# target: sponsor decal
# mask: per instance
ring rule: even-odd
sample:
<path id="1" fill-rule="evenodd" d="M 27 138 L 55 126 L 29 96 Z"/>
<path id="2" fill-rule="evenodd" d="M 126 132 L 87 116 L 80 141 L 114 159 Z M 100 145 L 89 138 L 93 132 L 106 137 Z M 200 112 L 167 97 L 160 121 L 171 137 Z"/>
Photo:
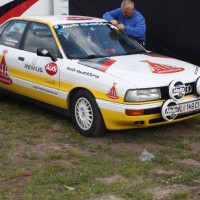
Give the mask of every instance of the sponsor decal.
<path id="1" fill-rule="evenodd" d="M 172 121 L 173 120 L 177 117 L 178 111 L 178 105 L 174 100 L 170 99 L 169 99 L 163 103 L 161 111 L 161 114 L 164 120 L 168 121 Z"/>
<path id="2" fill-rule="evenodd" d="M 116 86 L 117 83 L 113 83 L 113 85 L 109 91 L 106 95 L 108 97 L 112 99 L 119 99 L 119 96 L 117 95 Z"/>
<path id="3" fill-rule="evenodd" d="M 173 73 L 180 72 L 185 70 L 184 68 L 172 66 L 163 64 L 154 63 L 147 60 L 145 60 L 141 62 L 145 62 L 149 64 L 151 69 L 152 73 L 162 74 Z"/>
<path id="4" fill-rule="evenodd" d="M 78 23 L 80 24 L 76 23 L 75 23 L 63 25 L 62 26 L 63 29 L 68 28 L 76 27 L 83 26 L 83 27 L 88 26 L 99 26 L 106 25 L 109 23 L 95 22 L 91 22 L 89 23 Z M 55 24 L 54 28 L 57 29 L 60 27 L 56 25 Z"/>
<path id="5" fill-rule="evenodd" d="M 43 69 L 39 67 L 37 67 L 33 65 L 31 65 L 25 64 L 24 68 L 28 70 L 30 70 L 38 72 L 43 73 Z"/>
<path id="6" fill-rule="evenodd" d="M 88 23 L 81 23 L 80 26 L 97 26 L 102 25 L 100 26 L 105 25 L 106 25 L 109 23 L 101 22 L 92 22 Z"/>
<path id="7" fill-rule="evenodd" d="M 196 91 L 199 96 L 200 94 L 200 77 L 199 77 L 196 82 Z"/>
<path id="8" fill-rule="evenodd" d="M 5 21 L 12 17 L 20 16 L 33 5 L 40 0 L 14 0 L 12 1 L 7 3 L 0 7 L 0 24 L 1 24 Z"/>
<path id="9" fill-rule="evenodd" d="M 9 76 L 9 73 L 8 68 L 6 64 L 5 57 L 8 52 L 9 51 L 5 50 L 3 52 L 3 56 L 0 63 L 0 82 L 1 82 L 7 85 L 11 85 L 12 84 L 12 80 Z"/>
<path id="10" fill-rule="evenodd" d="M 189 90 L 192 90 L 192 87 L 191 86 L 187 86 L 186 88 L 185 84 L 180 81 L 177 81 L 175 80 L 171 82 L 169 86 L 169 95 L 172 99 L 176 101 L 176 100 L 180 100 L 181 99 L 185 96 L 186 92 L 187 89 L 187 93 L 192 92 Z"/>
<path id="11" fill-rule="evenodd" d="M 67 17 L 63 17 L 59 19 L 64 20 L 90 20 L 94 18 L 91 17 L 87 17 L 79 16 L 81 17 L 77 16 L 69 16 Z"/>
<path id="12" fill-rule="evenodd" d="M 109 67 L 117 61 L 112 59 L 106 58 L 97 58 L 99 59 L 86 60 L 82 60 L 77 63 L 90 67 L 94 69 L 96 69 L 103 72 L 106 72 Z"/>
<path id="13" fill-rule="evenodd" d="M 76 73 L 88 76 L 92 77 L 99 78 L 99 76 L 90 72 L 80 71 L 82 70 L 77 70 L 74 68 L 67 67 L 66 69 L 72 72 L 76 72 Z"/>
<path id="14" fill-rule="evenodd" d="M 53 80 L 47 79 L 49 80 L 45 80 L 45 83 L 54 85 L 55 87 L 56 82 Z"/>
<path id="15" fill-rule="evenodd" d="M 12 47 L 16 47 L 18 45 L 19 41 L 16 40 L 8 37 L 5 37 L 3 42 L 4 44 Z"/>
<path id="16" fill-rule="evenodd" d="M 46 88 L 34 85 L 33 84 L 33 88 L 36 90 L 38 90 L 49 94 L 58 95 L 58 93 L 52 90 L 50 90 Z"/>
<path id="17" fill-rule="evenodd" d="M 51 76 L 53 76 L 57 73 L 58 69 L 57 64 L 52 62 L 50 63 L 48 63 L 45 67 L 46 73 L 50 75 Z"/>

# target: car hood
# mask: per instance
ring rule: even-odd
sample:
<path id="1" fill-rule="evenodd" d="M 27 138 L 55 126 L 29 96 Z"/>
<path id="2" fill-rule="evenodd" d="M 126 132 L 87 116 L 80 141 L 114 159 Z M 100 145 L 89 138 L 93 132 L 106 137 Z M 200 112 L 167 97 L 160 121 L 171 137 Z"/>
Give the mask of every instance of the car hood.
<path id="1" fill-rule="evenodd" d="M 103 58 L 88 60 L 80 61 L 80 65 L 81 64 L 97 69 L 114 77 L 122 79 L 129 82 L 129 83 L 133 84 L 137 87 L 143 88 L 164 86 L 169 84 L 172 80 L 178 80 L 186 83 L 195 81 L 200 75 L 200 69 L 196 66 L 192 64 L 179 60 L 168 57 L 155 54 L 140 54 L 134 55 L 120 56 L 108 58 Z"/>

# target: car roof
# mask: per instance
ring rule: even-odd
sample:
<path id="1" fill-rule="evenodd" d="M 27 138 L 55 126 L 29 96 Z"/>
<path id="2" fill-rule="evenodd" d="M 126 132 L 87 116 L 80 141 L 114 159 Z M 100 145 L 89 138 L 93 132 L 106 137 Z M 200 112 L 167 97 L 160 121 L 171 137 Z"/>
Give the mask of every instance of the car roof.
<path id="1" fill-rule="evenodd" d="M 79 23 L 83 23 L 100 22 L 106 22 L 106 20 L 99 18 L 86 16 L 70 15 L 49 15 L 44 16 L 27 16 L 15 17 L 11 19 L 29 20 L 34 21 L 47 23 L 51 23 L 52 25 L 63 24 Z"/>

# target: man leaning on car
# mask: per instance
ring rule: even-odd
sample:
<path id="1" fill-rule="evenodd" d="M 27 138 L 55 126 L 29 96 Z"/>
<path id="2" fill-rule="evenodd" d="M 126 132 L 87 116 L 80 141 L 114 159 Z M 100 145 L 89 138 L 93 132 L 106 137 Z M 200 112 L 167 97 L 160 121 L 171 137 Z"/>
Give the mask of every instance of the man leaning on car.
<path id="1" fill-rule="evenodd" d="M 129 35 L 135 38 L 140 44 L 144 46 L 146 39 L 145 32 L 146 34 L 146 25 L 145 20 L 141 13 L 136 10 L 134 4 L 134 2 L 130 0 L 124 0 L 121 5 L 121 7 L 111 11 L 109 11 L 103 14 L 103 18 L 105 19 L 115 26 L 120 30 L 122 30 Z"/>

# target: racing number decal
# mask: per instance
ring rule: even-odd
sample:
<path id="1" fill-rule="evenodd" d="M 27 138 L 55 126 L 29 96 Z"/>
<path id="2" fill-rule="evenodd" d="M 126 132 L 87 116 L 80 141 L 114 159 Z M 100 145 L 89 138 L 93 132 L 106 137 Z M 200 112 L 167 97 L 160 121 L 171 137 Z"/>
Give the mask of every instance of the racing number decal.
<path id="1" fill-rule="evenodd" d="M 5 61 L 5 55 L 9 52 L 6 50 L 3 51 L 3 55 L 0 65 L 0 82 L 1 82 L 7 85 L 11 85 L 12 84 L 12 80 L 9 76 L 9 72 Z"/>

